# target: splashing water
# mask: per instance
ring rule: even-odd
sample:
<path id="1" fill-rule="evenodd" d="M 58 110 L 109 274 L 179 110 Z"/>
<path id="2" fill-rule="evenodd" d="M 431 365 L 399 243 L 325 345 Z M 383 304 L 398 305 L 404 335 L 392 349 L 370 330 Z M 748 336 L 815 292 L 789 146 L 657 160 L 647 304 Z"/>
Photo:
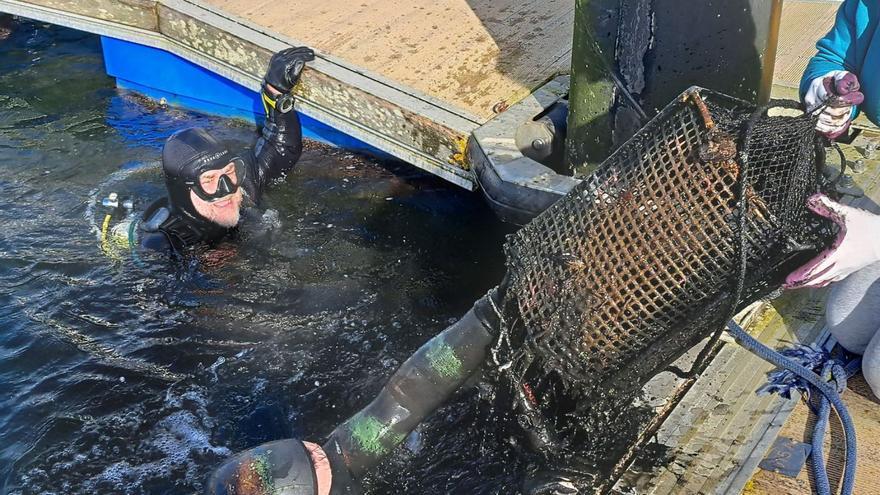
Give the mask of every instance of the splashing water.
<path id="1" fill-rule="evenodd" d="M 98 37 L 20 19 L 0 46 L 0 280 L 0 464 L 0 492 L 16 494 L 192 493 L 199 490 L 208 472 L 230 453 L 268 441 L 291 436 L 319 441 L 372 398 L 395 368 L 425 341 L 460 316 L 499 278 L 504 268 L 500 248 L 504 231 L 478 197 L 400 164 L 378 162 L 309 142 L 296 170 L 267 194 L 267 203 L 237 242 L 225 244 L 194 263 L 173 263 L 161 256 L 143 252 L 139 259 L 105 257 L 96 238 L 96 224 L 106 213 L 96 202 L 110 192 L 130 195 L 140 212 L 165 190 L 157 163 L 164 138 L 183 127 L 202 126 L 238 146 L 248 146 L 256 137 L 254 125 L 165 108 L 117 89 L 104 73 Z M 399 448 L 368 490 L 383 494 L 386 483 L 406 489 L 443 479 L 485 494 L 513 483 L 501 466 L 504 449 L 472 450 L 478 404 L 466 395 L 426 424 L 418 455 Z M 450 455 L 440 463 L 432 456 L 439 441 Z M 426 432 L 462 431 L 441 437 Z"/>

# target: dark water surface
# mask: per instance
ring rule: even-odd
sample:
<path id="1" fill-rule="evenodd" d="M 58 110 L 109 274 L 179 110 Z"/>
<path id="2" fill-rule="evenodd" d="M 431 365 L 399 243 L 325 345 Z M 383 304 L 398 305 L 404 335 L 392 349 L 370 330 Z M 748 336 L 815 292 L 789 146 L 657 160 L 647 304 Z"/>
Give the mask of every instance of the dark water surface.
<path id="1" fill-rule="evenodd" d="M 337 424 L 366 404 L 409 353 L 466 311 L 474 300 L 499 281 L 503 268 L 501 245 L 506 228 L 496 221 L 479 197 L 402 165 L 386 164 L 311 144 L 294 173 L 268 193 L 268 212 L 235 244 L 225 245 L 196 265 L 174 264 L 161 257 L 106 256 L 100 247 L 95 229 L 104 213 L 93 201 L 114 190 L 134 194 L 141 209 L 164 190 L 156 166 L 162 141 L 177 129 L 198 125 L 245 146 L 256 138 L 253 125 L 162 108 L 116 90 L 103 70 L 98 37 L 33 22 L 16 22 L 11 37 L 0 42 L 0 394 L 0 493 L 194 493 L 209 471 L 230 453 L 267 441 L 291 436 L 321 441 Z M 418 430 L 369 483 L 371 493 L 511 493 L 515 475 L 497 444 L 475 441 L 480 404 L 467 392 Z"/>

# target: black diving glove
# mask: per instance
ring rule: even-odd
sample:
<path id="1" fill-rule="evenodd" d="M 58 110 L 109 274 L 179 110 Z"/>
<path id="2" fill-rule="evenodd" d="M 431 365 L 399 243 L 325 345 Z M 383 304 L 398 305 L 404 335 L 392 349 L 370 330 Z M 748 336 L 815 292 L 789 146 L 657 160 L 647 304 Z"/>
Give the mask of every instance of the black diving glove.
<path id="1" fill-rule="evenodd" d="M 313 50 L 307 47 L 292 47 L 280 51 L 274 54 L 270 60 L 269 67 L 264 78 L 264 85 L 268 84 L 275 88 L 280 93 L 285 94 L 289 93 L 298 81 L 306 63 L 314 60 L 315 56 Z"/>

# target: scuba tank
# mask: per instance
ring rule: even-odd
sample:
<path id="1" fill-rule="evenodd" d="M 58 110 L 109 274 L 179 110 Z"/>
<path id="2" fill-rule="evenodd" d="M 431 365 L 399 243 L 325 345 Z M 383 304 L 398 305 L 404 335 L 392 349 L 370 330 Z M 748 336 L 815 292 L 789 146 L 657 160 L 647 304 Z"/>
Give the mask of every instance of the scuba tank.
<path id="1" fill-rule="evenodd" d="M 133 162 L 125 164 L 98 183 L 89 193 L 84 212 L 84 219 L 97 240 L 100 251 L 110 259 L 117 262 L 128 256 L 137 257 L 134 247 L 139 245 L 138 227 L 141 223 L 140 213 L 136 208 L 139 203 L 136 198 L 151 197 L 165 192 L 161 182 L 161 167 L 158 161 L 150 162 Z"/>
<path id="2" fill-rule="evenodd" d="M 101 199 L 100 203 L 104 211 L 104 215 L 100 230 L 100 246 L 103 253 L 110 258 L 119 261 L 129 251 L 133 251 L 137 245 L 136 227 L 139 221 L 134 212 L 134 198 L 120 198 L 117 192 L 112 192 L 107 196 Z"/>

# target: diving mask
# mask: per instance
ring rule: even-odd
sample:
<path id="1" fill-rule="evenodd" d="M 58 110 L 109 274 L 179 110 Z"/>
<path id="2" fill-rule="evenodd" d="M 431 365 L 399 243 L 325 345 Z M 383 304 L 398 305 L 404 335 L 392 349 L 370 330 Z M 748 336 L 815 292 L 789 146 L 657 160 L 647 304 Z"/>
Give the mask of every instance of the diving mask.
<path id="1" fill-rule="evenodd" d="M 246 173 L 244 162 L 239 158 L 235 158 L 225 166 L 219 169 L 207 170 L 201 173 L 197 179 L 184 181 L 200 199 L 209 202 L 214 202 L 222 199 L 229 195 L 234 194 L 239 188 Z"/>

